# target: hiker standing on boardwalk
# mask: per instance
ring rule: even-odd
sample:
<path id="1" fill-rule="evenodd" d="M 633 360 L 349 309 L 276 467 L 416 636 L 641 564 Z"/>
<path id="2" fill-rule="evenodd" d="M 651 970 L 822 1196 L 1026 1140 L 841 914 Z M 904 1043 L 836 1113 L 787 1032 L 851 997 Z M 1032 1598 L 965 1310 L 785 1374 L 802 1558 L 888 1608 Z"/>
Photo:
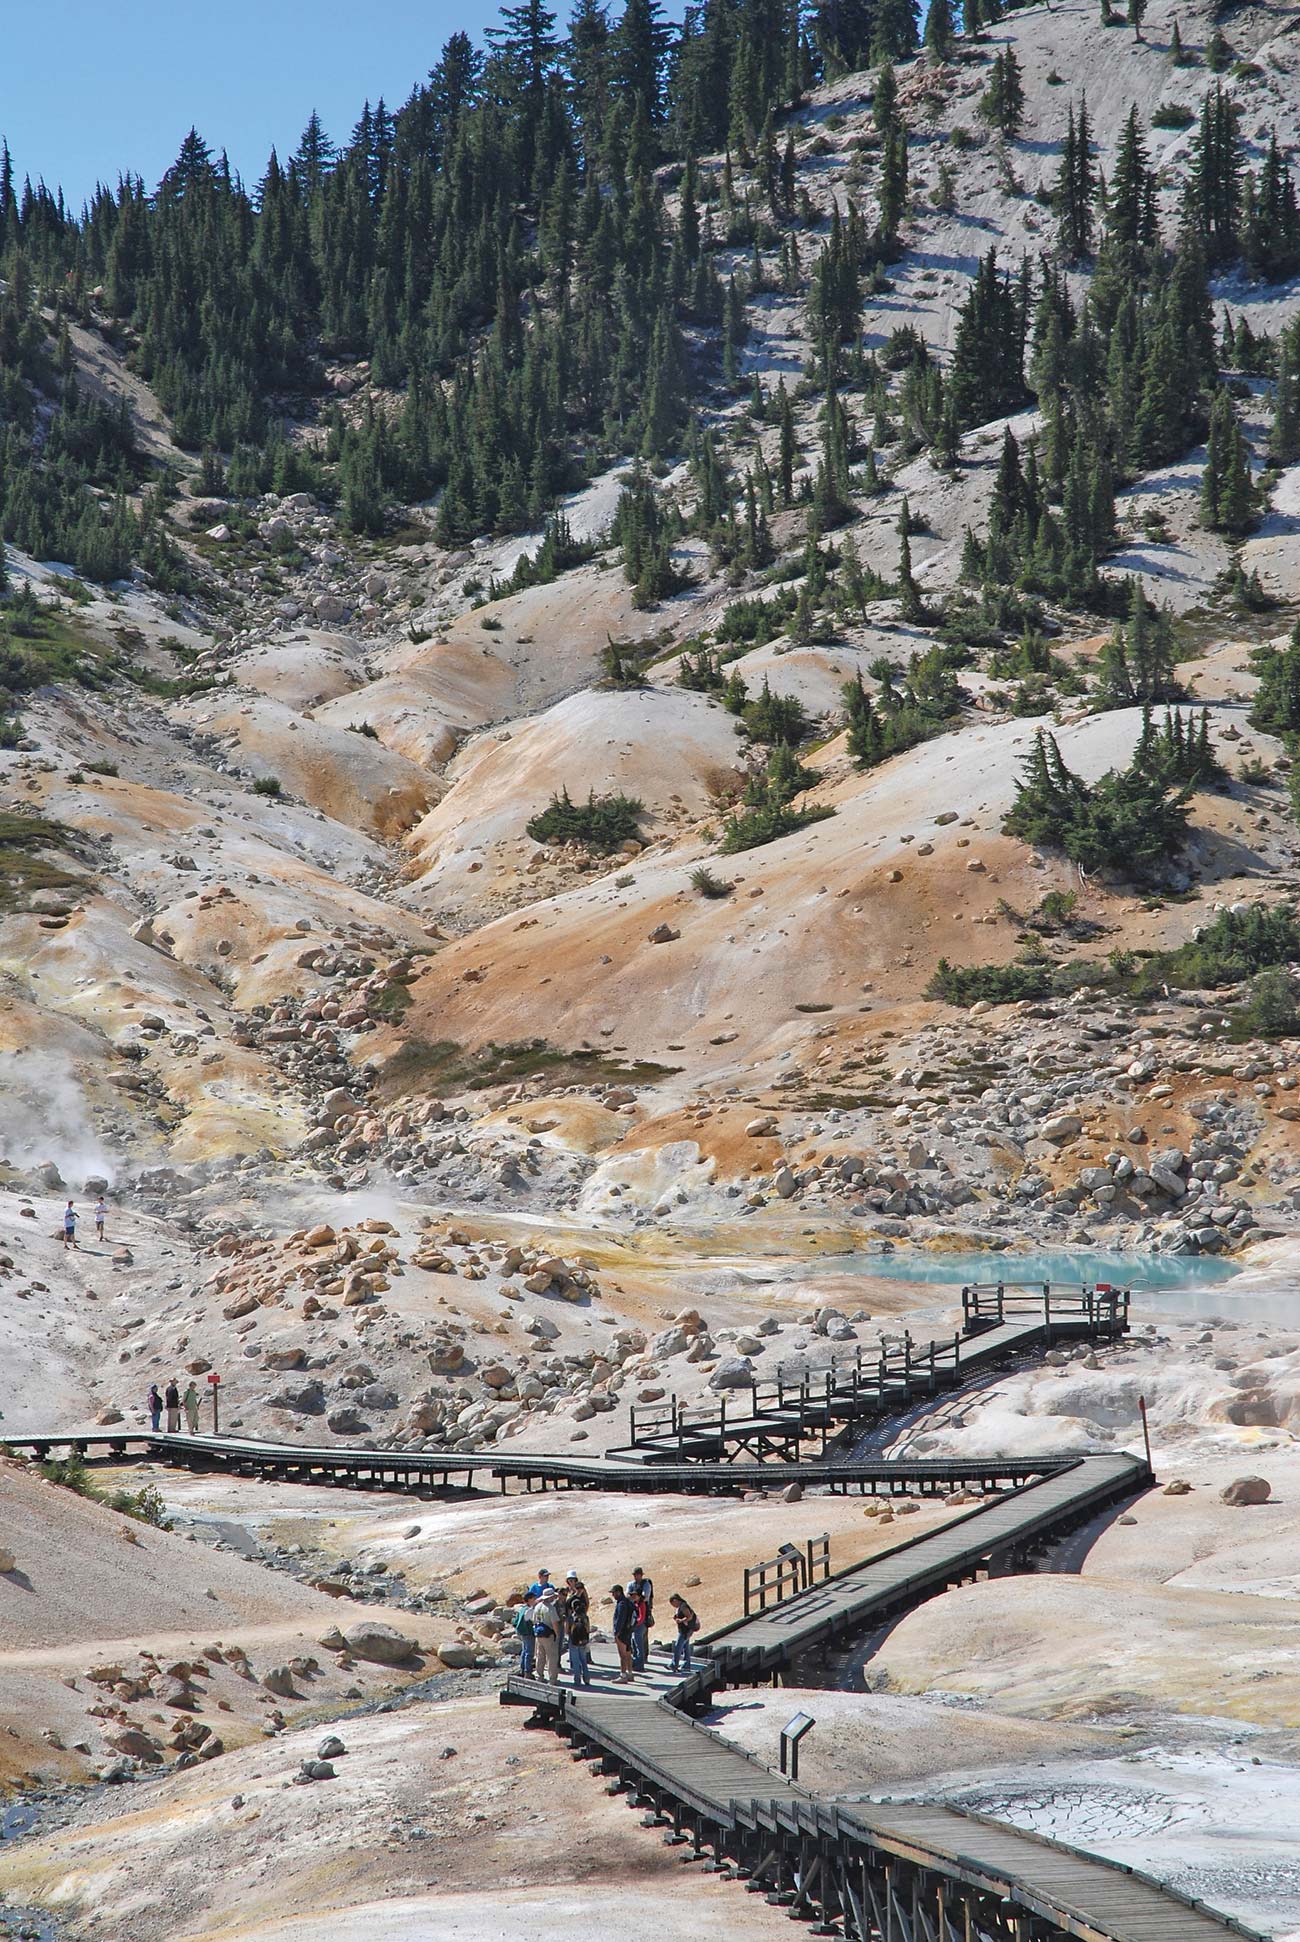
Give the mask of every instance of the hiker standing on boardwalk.
<path id="1" fill-rule="evenodd" d="M 78 1217 L 71 1197 L 67 1202 L 63 1215 L 63 1239 L 65 1251 L 70 1248 L 79 1251 L 76 1236 L 76 1230 Z"/>
<path id="2" fill-rule="evenodd" d="M 165 1392 L 165 1399 L 167 1419 L 167 1434 L 177 1434 L 180 1426 L 180 1392 L 174 1378 L 168 1382 Z"/>
<path id="3" fill-rule="evenodd" d="M 199 1424 L 200 1399 L 195 1383 L 191 1380 L 183 1396 L 182 1401 L 188 1433 L 195 1436 L 198 1432 Z"/>
<path id="4" fill-rule="evenodd" d="M 634 1602 L 622 1585 L 616 1584 L 610 1589 L 614 1604 L 612 1630 L 619 1657 L 620 1671 L 618 1677 L 619 1683 L 633 1683 L 633 1662 L 632 1643 L 634 1612 Z"/>
<path id="5" fill-rule="evenodd" d="M 563 1598 L 563 1619 L 568 1641 L 569 1667 L 575 1688 L 592 1686 L 590 1670 L 590 1625 L 589 1618 L 590 1596 L 576 1569 L 570 1569 L 566 1576 Z"/>
<path id="6" fill-rule="evenodd" d="M 556 1687 L 559 1683 L 560 1634 L 561 1629 L 558 1595 L 551 1589 L 534 1602 L 532 1611 L 536 1661 L 536 1677 L 543 1682 L 548 1681 Z"/>
<path id="7" fill-rule="evenodd" d="M 630 1641 L 634 1671 L 644 1671 L 647 1660 L 649 1629 L 653 1621 L 653 1606 L 654 1590 L 653 1581 L 645 1575 L 639 1565 L 634 1568 L 625 1592 L 635 1607 Z"/>
<path id="8" fill-rule="evenodd" d="M 519 1672 L 522 1677 L 532 1677 L 535 1660 L 535 1637 L 533 1627 L 533 1611 L 537 1600 L 533 1590 L 525 1592 L 523 1601 L 515 1615 L 514 1628 L 520 1642 Z"/>
<path id="9" fill-rule="evenodd" d="M 159 1430 L 163 1404 L 163 1399 L 155 1382 L 150 1387 L 147 1399 L 147 1408 L 149 1413 L 151 1430 L 155 1433 Z"/>
<path id="10" fill-rule="evenodd" d="M 672 1594 L 669 1599 L 676 1621 L 676 1635 L 672 1649 L 672 1670 L 688 1672 L 692 1669 L 691 1637 L 699 1628 L 699 1619 L 687 1601 L 678 1594 Z"/>

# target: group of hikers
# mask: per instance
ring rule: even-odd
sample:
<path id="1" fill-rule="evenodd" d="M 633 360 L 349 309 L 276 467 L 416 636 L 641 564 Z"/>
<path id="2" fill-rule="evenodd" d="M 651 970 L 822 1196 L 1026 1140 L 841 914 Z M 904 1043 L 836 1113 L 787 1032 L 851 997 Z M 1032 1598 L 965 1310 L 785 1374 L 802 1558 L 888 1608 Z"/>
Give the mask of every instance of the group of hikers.
<path id="1" fill-rule="evenodd" d="M 166 1429 L 168 1434 L 179 1433 L 181 1413 L 183 1409 L 189 1435 L 198 1434 L 199 1424 L 200 1395 L 192 1379 L 183 1394 L 174 1378 L 167 1383 L 164 1391 L 160 1392 L 157 1382 L 150 1386 L 146 1405 L 149 1413 L 151 1430 L 158 1433 L 164 1408 L 166 1412 Z"/>
<path id="2" fill-rule="evenodd" d="M 576 1569 L 570 1569 L 562 1586 L 552 1585 L 549 1570 L 542 1567 L 517 1608 L 514 1624 L 520 1643 L 519 1672 L 558 1686 L 561 1654 L 567 1646 L 569 1670 L 575 1688 L 592 1686 L 590 1594 Z M 618 1683 L 629 1683 L 646 1668 L 654 1609 L 654 1584 L 637 1565 L 627 1583 L 611 1586 L 613 1605 L 612 1632 L 619 1659 Z M 699 1618 L 682 1596 L 670 1595 L 676 1630 L 671 1656 L 673 1672 L 690 1671 L 692 1662 L 691 1638 L 699 1628 Z"/>
<path id="3" fill-rule="evenodd" d="M 65 1251 L 69 1249 L 78 1249 L 76 1234 L 79 1217 L 73 1199 L 69 1198 L 64 1209 L 62 1224 Z M 97 1240 L 102 1243 L 105 1233 L 105 1225 L 108 1209 L 102 1194 L 94 1205 L 93 1216 Z"/>

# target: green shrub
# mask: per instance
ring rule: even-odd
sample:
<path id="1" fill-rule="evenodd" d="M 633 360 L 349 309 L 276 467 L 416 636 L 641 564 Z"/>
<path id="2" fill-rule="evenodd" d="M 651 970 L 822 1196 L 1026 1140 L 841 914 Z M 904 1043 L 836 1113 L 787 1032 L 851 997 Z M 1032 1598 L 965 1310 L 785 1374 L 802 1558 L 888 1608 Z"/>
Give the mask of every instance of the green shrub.
<path id="1" fill-rule="evenodd" d="M 1250 1038 L 1280 1038 L 1300 1036 L 1300 1014 L 1294 982 L 1289 974 L 1279 967 L 1265 970 L 1256 977 L 1248 1001 L 1229 1014 L 1230 1037 L 1238 1041 Z"/>
<path id="2" fill-rule="evenodd" d="M 1037 847 L 1059 850 L 1086 871 L 1107 870 L 1137 882 L 1153 878 L 1181 850 L 1187 836 L 1187 808 L 1194 784 L 1171 788 L 1161 773 L 1148 773 L 1137 759 L 1124 771 L 1110 770 L 1091 786 L 1067 769 L 1054 737 L 1039 729 L 1013 804 L 1003 822 L 1003 831 Z"/>
<path id="3" fill-rule="evenodd" d="M 828 818 L 836 812 L 830 806 L 811 806 L 796 810 L 789 805 L 768 802 L 739 812 L 727 820 L 720 849 L 722 854 L 735 854 L 769 843 L 808 825 Z"/>
<path id="4" fill-rule="evenodd" d="M 272 798 L 279 798 L 282 793 L 282 786 L 278 777 L 256 777 L 252 784 L 253 793 L 263 797 Z"/>
<path id="5" fill-rule="evenodd" d="M 526 831 L 536 842 L 551 844 L 579 843 L 598 854 L 611 854 L 624 842 L 639 837 L 639 818 L 644 808 L 641 800 L 617 793 L 597 798 L 592 792 L 585 803 L 573 803 L 565 787 L 558 796 L 553 796 L 546 809 L 528 820 Z"/>
<path id="6" fill-rule="evenodd" d="M 1293 903 L 1280 903 L 1272 906 L 1256 903 L 1241 911 L 1223 909 L 1193 940 L 1173 950 L 1159 953 L 1147 961 L 1143 981 L 1152 987 L 1163 983 L 1177 988 L 1210 989 L 1236 984 L 1258 973 L 1300 961 L 1300 928 Z"/>
<path id="7" fill-rule="evenodd" d="M 1190 108 L 1180 103 L 1160 103 L 1151 116 L 1152 127 L 1179 130 L 1192 126 L 1196 116 Z"/>
<path id="8" fill-rule="evenodd" d="M 105 1501 L 110 1509 L 162 1530 L 171 1531 L 174 1525 L 167 1514 L 165 1501 L 155 1485 L 147 1485 L 134 1492 L 119 1489 L 111 1493 Z M 98 1495 L 93 1489 L 89 1494 Z"/>
<path id="9" fill-rule="evenodd" d="M 997 1004 L 1046 998 L 1052 994 L 1052 966 L 1045 959 L 1021 960 L 1006 965 L 955 966 L 942 957 L 924 993 L 927 997 L 965 1008 L 979 1001 Z"/>
<path id="10" fill-rule="evenodd" d="M 730 896 L 735 885 L 730 881 L 719 878 L 706 865 L 700 865 L 692 871 L 689 879 L 691 887 L 696 893 L 707 899 L 714 900 L 724 899 Z"/>
<path id="11" fill-rule="evenodd" d="M 97 1497 L 98 1493 L 90 1477 L 85 1460 L 81 1455 L 73 1453 L 64 1458 L 50 1458 L 40 1464 L 40 1473 L 46 1481 L 67 1489 L 80 1496 L 93 1499 Z"/>

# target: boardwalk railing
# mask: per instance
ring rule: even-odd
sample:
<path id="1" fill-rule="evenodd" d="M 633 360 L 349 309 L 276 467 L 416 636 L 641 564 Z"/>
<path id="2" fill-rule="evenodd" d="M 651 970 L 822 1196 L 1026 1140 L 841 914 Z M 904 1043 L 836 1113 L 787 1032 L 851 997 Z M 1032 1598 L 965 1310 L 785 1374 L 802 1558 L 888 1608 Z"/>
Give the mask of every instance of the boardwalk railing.
<path id="1" fill-rule="evenodd" d="M 958 1387 L 966 1378 L 1030 1350 L 1065 1338 L 1115 1342 L 1129 1328 L 1129 1290 L 1116 1288 L 997 1282 L 966 1285 L 962 1290 L 963 1328 L 951 1337 L 918 1344 L 909 1336 L 871 1356 L 858 1346 L 852 1360 L 815 1373 L 806 1368 L 788 1376 L 783 1367 L 773 1379 L 721 1394 L 716 1401 L 687 1408 L 673 1395 L 666 1404 L 631 1410 L 629 1442 L 609 1454 L 623 1460 L 650 1462 L 681 1460 L 729 1461 L 743 1454 L 755 1459 L 797 1460 L 805 1443 L 815 1444 L 823 1454 L 846 1426 L 895 1412 L 915 1399 Z"/>
<path id="2" fill-rule="evenodd" d="M 783 1545 L 775 1557 L 744 1568 L 744 1608 L 747 1617 L 755 1610 L 765 1611 L 769 1602 L 777 1604 L 804 1591 L 812 1584 L 830 1577 L 830 1533 L 824 1533 L 820 1537 L 808 1539 L 802 1551 L 793 1544 Z"/>
<path id="3" fill-rule="evenodd" d="M 922 1801 L 883 1802 L 820 1797 L 697 1722 L 723 1686 L 747 1681 L 758 1666 L 801 1663 L 809 1645 L 875 1624 L 882 1612 L 910 1609 L 971 1572 L 1026 1553 L 1151 1480 L 1142 1459 L 1117 1453 L 1076 1459 L 1036 1485 L 823 1580 L 701 1642 L 710 1659 L 660 1695 L 643 1685 L 570 1691 L 511 1675 L 501 1700 L 534 1707 L 531 1724 L 550 1725 L 635 1809 L 682 1857 L 764 1896 L 817 1933 L 851 1942 L 1221 1942 L 1226 1934 L 1267 1942 L 1257 1932 L 1146 1874 L 994 1820 Z"/>
<path id="4" fill-rule="evenodd" d="M 1128 1331 L 1131 1291 L 1104 1284 L 1071 1288 L 1045 1282 L 995 1282 L 968 1284 L 962 1287 L 963 1330 L 968 1336 L 998 1326 L 1009 1320 L 1039 1320 L 1050 1337 L 1053 1330 L 1076 1332 L 1080 1325 L 1097 1338 L 1112 1339 Z"/>

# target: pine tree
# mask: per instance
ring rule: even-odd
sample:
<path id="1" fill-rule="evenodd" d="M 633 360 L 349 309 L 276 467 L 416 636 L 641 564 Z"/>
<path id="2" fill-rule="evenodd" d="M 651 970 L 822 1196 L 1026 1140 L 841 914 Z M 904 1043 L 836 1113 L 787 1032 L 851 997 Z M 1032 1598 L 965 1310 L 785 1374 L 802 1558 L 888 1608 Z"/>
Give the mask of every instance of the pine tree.
<path id="1" fill-rule="evenodd" d="M 1249 452 L 1230 394 L 1222 388 L 1216 394 L 1211 412 L 1207 457 L 1202 479 L 1201 502 L 1201 522 L 1210 529 L 1238 536 L 1248 531 L 1258 518 L 1259 496 L 1252 478 Z"/>
<path id="2" fill-rule="evenodd" d="M 1280 332 L 1276 357 L 1273 413 L 1268 448 L 1270 460 L 1282 465 L 1292 464 L 1300 455 L 1300 321 Z"/>
<path id="3" fill-rule="evenodd" d="M 954 342 L 950 388 L 957 423 L 965 429 L 1020 409 L 1029 398 L 1024 378 L 1024 358 L 1026 319 L 1020 292 L 1012 280 L 998 271 L 996 249 L 991 249 L 979 266 L 976 276 L 959 312 Z"/>
<path id="4" fill-rule="evenodd" d="M 907 206 L 908 192 L 908 155 L 907 132 L 900 118 L 895 118 L 890 124 L 884 137 L 879 195 L 879 220 L 873 248 L 881 256 L 891 256 L 896 249 L 900 224 Z"/>
<path id="5" fill-rule="evenodd" d="M 910 543 L 911 529 L 909 502 L 905 494 L 901 502 L 897 525 L 899 540 L 899 561 L 897 581 L 903 616 L 910 621 L 919 622 L 925 618 L 926 612 L 920 591 L 913 574 Z"/>
<path id="6" fill-rule="evenodd" d="M 1067 261 L 1078 262 L 1090 255 L 1092 245 L 1093 211 L 1096 183 L 1091 156 L 1091 143 L 1086 100 L 1081 100 L 1077 124 L 1072 103 L 1068 112 L 1067 129 L 1053 198 L 1058 216 L 1058 248 Z"/>
<path id="7" fill-rule="evenodd" d="M 924 37 L 924 46 L 939 60 L 947 60 L 955 35 L 955 22 L 952 0 L 929 0 Z"/>
<path id="8" fill-rule="evenodd" d="M 778 381 L 776 405 L 779 434 L 778 478 L 782 508 L 789 508 L 793 499 L 793 475 L 798 455 L 793 409 L 782 377 Z"/>
<path id="9" fill-rule="evenodd" d="M 1244 180 L 1241 213 L 1241 249 L 1243 264 L 1249 274 L 1271 282 L 1281 281 L 1300 271 L 1300 215 L 1294 182 L 1283 160 L 1275 132 L 1270 135 L 1269 145 L 1257 178 L 1247 174 Z"/>
<path id="10" fill-rule="evenodd" d="M 977 110 L 985 120 L 1008 139 L 1014 139 L 1019 133 L 1024 117 L 1024 91 L 1021 71 L 1012 47 L 1008 44 L 995 59 L 988 83 Z"/>
<path id="11" fill-rule="evenodd" d="M 1204 100 L 1198 131 L 1193 141 L 1189 197 L 1206 251 L 1207 260 L 1212 267 L 1233 261 L 1239 252 L 1238 224 L 1241 188 L 1242 156 L 1237 107 L 1220 82 Z"/>
<path id="12" fill-rule="evenodd" d="M 1108 192 L 1106 232 L 1108 241 L 1123 246 L 1151 247 L 1156 239 L 1154 183 L 1138 121 L 1136 106 L 1131 106 L 1122 133 Z"/>
<path id="13" fill-rule="evenodd" d="M 892 126 L 898 115 L 898 95 L 896 75 L 891 62 L 886 58 L 879 69 L 873 93 L 872 106 L 873 121 L 879 133 L 883 134 Z"/>

